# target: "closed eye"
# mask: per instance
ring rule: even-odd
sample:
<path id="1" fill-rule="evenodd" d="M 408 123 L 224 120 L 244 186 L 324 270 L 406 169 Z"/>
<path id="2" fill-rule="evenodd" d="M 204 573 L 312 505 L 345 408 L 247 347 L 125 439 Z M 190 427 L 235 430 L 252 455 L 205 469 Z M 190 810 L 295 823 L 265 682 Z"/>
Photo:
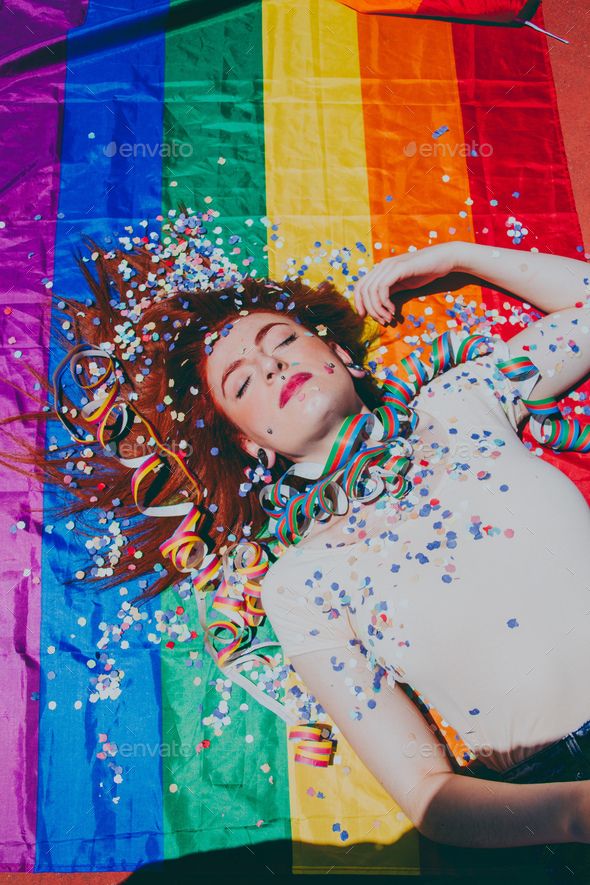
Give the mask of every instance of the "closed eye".
<path id="1" fill-rule="evenodd" d="M 298 337 L 296 333 L 292 333 L 292 334 L 277 346 L 278 347 L 284 346 L 286 344 L 291 342 L 297 338 Z"/>
<path id="2" fill-rule="evenodd" d="M 244 392 L 248 386 L 252 377 L 250 375 L 236 394 L 236 398 L 241 398 Z M 278 345 L 276 349 L 294 341 L 298 336 L 296 333 L 292 333 L 291 335 Z"/>

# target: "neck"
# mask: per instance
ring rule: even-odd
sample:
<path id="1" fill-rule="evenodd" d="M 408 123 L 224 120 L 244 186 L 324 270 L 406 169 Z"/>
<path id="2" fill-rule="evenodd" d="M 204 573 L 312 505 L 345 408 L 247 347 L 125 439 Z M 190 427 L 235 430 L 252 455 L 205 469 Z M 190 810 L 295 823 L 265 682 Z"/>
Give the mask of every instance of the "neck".
<path id="1" fill-rule="evenodd" d="M 302 456 L 291 459 L 298 463 L 310 461 L 324 465 L 329 457 L 333 444 L 345 418 L 340 417 L 335 420 L 333 425 L 322 437 L 317 443 L 311 445 Z M 371 411 L 364 403 L 360 402 L 358 412 L 353 412 L 349 414 L 371 414 Z"/>

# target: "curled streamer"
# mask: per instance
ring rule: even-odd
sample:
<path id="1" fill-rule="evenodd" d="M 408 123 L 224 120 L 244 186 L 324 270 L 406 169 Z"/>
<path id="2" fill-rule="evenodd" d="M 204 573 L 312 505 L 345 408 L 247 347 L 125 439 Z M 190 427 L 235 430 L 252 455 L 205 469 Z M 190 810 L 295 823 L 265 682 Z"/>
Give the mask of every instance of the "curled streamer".
<path id="1" fill-rule="evenodd" d="M 590 425 L 582 426 L 578 420 L 566 418 L 561 412 L 557 400 L 551 397 L 537 399 L 529 398 L 520 398 L 530 413 L 529 426 L 531 434 L 539 443 L 556 451 L 571 451 L 583 453 L 590 453 Z M 538 367 L 526 356 L 517 356 L 497 363 L 499 370 L 509 379 L 516 382 L 537 375 L 536 383 L 541 376 Z"/>
<path id="2" fill-rule="evenodd" d="M 289 740 L 295 740 L 299 742 L 295 748 L 294 761 L 318 767 L 326 767 L 330 764 L 335 747 L 336 741 L 330 738 L 331 728 L 325 725 L 317 724 L 315 725 L 298 725 L 290 728 L 288 734 Z"/>
<path id="3" fill-rule="evenodd" d="M 162 442 L 151 423 L 127 401 L 118 399 L 121 387 L 113 357 L 102 348 L 80 343 L 72 348 L 59 363 L 53 375 L 53 385 L 56 414 L 73 439 L 79 442 L 98 441 L 125 466 L 134 469 L 131 480 L 133 498 L 138 510 L 146 516 L 165 517 L 184 516 L 183 520 L 172 536 L 159 546 L 163 556 L 169 556 L 179 571 L 188 572 L 203 565 L 210 566 L 212 561 L 207 561 L 207 544 L 195 531 L 203 516 L 197 505 L 189 501 L 166 505 L 143 507 L 140 502 L 140 488 L 146 479 L 155 480 L 165 461 L 162 453 L 175 461 L 194 488 L 199 489 L 199 482 L 189 471 L 182 456 L 175 453 Z M 79 410 L 85 421 L 96 426 L 96 438 L 82 432 L 68 416 L 66 407 L 63 403 L 63 375 L 68 366 L 75 384 L 86 393 L 106 387 L 105 391 L 96 395 Z M 130 432 L 131 427 L 136 423 L 135 418 L 147 429 L 155 444 L 156 451 L 133 458 L 122 457 L 119 453 L 119 441 Z M 82 361 L 89 358 L 106 361 L 106 365 L 96 378 L 86 380 Z M 115 419 L 113 427 L 106 426 L 113 415 Z"/>
<path id="4" fill-rule="evenodd" d="M 348 416 L 343 422 L 324 465 L 308 462 L 291 465 L 275 483 L 266 485 L 259 493 L 260 505 L 270 518 L 272 530 L 279 541 L 286 545 L 299 543 L 309 532 L 315 521 L 324 521 L 333 515 L 346 513 L 350 500 L 370 501 L 381 495 L 387 485 L 391 494 L 401 499 L 411 490 L 411 483 L 404 477 L 411 465 L 412 447 L 403 433 L 413 431 L 419 417 L 409 405 L 424 384 L 449 367 L 489 352 L 492 348 L 483 335 L 474 334 L 465 336 L 445 331 L 431 342 L 430 365 L 425 365 L 414 351 L 401 360 L 407 380 L 396 375 L 382 384 L 383 403 L 371 412 Z M 311 480 L 303 493 L 293 486 L 292 481 L 298 477 Z M 393 451 L 399 445 L 405 453 L 400 455 Z M 371 447 L 370 442 L 381 443 Z"/>
<path id="5" fill-rule="evenodd" d="M 208 625 L 208 629 L 217 640 L 221 640 L 223 644 L 222 649 L 217 649 L 211 640 L 220 666 L 230 661 L 250 641 L 252 629 L 257 626 L 265 619 L 266 615 L 261 603 L 261 587 L 260 582 L 268 570 L 268 555 L 257 542 L 247 541 L 237 545 L 223 555 L 222 579 L 211 606 L 226 616 L 229 621 L 216 621 Z M 230 637 L 221 635 L 225 631 Z"/>

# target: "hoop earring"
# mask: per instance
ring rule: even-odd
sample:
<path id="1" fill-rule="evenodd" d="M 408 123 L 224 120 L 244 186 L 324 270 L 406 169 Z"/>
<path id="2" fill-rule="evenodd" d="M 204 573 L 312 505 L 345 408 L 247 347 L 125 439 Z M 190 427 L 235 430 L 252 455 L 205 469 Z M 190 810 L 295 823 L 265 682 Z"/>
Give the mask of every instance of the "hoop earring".
<path id="1" fill-rule="evenodd" d="M 261 446 L 257 453 L 259 463 L 264 469 L 268 468 L 268 457 L 265 450 Z"/>
<path id="2" fill-rule="evenodd" d="M 345 363 L 347 368 L 354 369 L 363 372 L 363 374 L 367 374 L 368 370 L 363 366 L 354 362 L 352 355 L 350 351 L 346 351 L 351 358 L 351 363 Z"/>

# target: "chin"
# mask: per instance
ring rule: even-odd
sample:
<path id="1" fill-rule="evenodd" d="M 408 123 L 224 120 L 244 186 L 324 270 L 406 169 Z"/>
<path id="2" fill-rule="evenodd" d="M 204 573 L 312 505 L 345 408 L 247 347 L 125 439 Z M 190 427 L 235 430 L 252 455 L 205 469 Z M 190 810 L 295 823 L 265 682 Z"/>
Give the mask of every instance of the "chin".
<path id="1" fill-rule="evenodd" d="M 317 423 L 319 429 L 325 423 L 333 421 L 334 415 L 347 414 L 344 405 L 348 398 L 348 392 L 326 389 L 325 382 L 321 385 L 313 379 L 302 387 L 285 405 L 282 411 L 289 410 L 289 421 L 297 421 L 304 417 L 307 422 Z M 302 400 L 297 397 L 302 393 L 306 394 Z"/>

